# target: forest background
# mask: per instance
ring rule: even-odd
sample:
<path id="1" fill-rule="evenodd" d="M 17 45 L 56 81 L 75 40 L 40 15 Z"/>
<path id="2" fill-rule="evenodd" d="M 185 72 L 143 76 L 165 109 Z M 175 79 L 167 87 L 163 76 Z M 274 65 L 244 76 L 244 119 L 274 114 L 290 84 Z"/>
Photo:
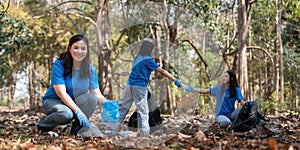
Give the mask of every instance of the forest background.
<path id="1" fill-rule="evenodd" d="M 299 125 L 300 49 L 300 0 L 142 0 L 0 0 L 0 126 L 0 149 L 126 149 L 130 148 L 167 149 L 292 149 L 299 149 L 300 130 Z M 240 87 L 246 100 L 256 100 L 260 112 L 267 117 L 267 124 L 263 127 L 258 126 L 253 130 L 242 133 L 220 129 L 214 122 L 215 101 L 213 97 L 185 91 L 156 72 L 151 75 L 149 88 L 159 104 L 163 119 L 162 127 L 158 131 L 159 135 L 152 135 L 147 138 L 130 138 L 117 136 L 109 138 L 94 137 L 84 138 L 71 136 L 69 131 L 70 125 L 64 128 L 57 128 L 58 137 L 51 137 L 39 133 L 36 128 L 37 121 L 44 115 L 41 108 L 42 98 L 50 84 L 50 77 L 52 65 L 59 55 L 66 50 L 69 38 L 78 33 L 84 34 L 89 39 L 91 64 L 96 68 L 99 79 L 100 90 L 108 99 L 120 99 L 122 93 L 131 69 L 131 62 L 136 55 L 143 39 L 150 39 L 155 43 L 156 47 L 152 57 L 162 66 L 185 84 L 195 87 L 207 88 L 221 83 L 221 77 L 224 71 L 229 70 L 235 71 L 238 77 Z M 99 108 L 90 119 L 90 123 L 101 124 Z"/>
<path id="2" fill-rule="evenodd" d="M 299 112 L 300 62 L 300 2 L 296 0 L 273 0 L 269 1 L 257 0 L 239 0 L 235 1 L 223 0 L 207 0 L 203 1 L 189 0 L 147 0 L 143 1 L 127 0 L 116 0 L 112 1 L 102 0 L 71 0 L 1 0 L 0 11 L 0 79 L 0 105 L 11 108 L 18 107 L 38 110 L 41 105 L 41 99 L 50 84 L 50 76 L 52 64 L 59 54 L 65 51 L 70 37 L 75 34 L 81 33 L 87 36 L 90 42 L 91 62 L 97 70 L 99 78 L 99 84 L 102 92 L 108 99 L 120 99 L 123 88 L 126 83 L 131 67 L 131 62 L 136 55 L 141 41 L 146 38 L 152 39 L 157 47 L 153 55 L 156 61 L 178 78 L 185 84 L 195 87 L 207 88 L 220 83 L 222 73 L 228 69 L 237 72 L 240 87 L 246 100 L 254 99 L 264 114 L 276 114 L 276 110 L 294 112 Z M 191 113 L 208 113 L 214 110 L 214 100 L 210 96 L 186 92 L 178 88 L 168 80 L 156 73 L 152 75 L 149 87 L 160 104 L 162 113 L 166 114 Z"/>

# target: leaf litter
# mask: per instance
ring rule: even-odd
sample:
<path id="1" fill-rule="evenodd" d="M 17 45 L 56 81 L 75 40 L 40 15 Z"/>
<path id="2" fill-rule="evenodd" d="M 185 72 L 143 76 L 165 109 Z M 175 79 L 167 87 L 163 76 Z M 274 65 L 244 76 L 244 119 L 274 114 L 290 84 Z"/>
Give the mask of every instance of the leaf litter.
<path id="1" fill-rule="evenodd" d="M 117 135 L 106 138 L 96 137 L 76 137 L 69 134 L 71 125 L 59 126 L 53 130 L 60 136 L 52 137 L 46 134 L 42 134 L 36 129 L 36 124 L 43 115 L 43 113 L 30 110 L 20 110 L 10 111 L 6 109 L 1 109 L 0 116 L 0 149 L 88 149 L 174 149 L 228 149 L 232 150 L 239 149 L 268 149 L 277 150 L 281 149 L 296 150 L 300 150 L 300 135 L 299 114 L 283 113 L 273 116 L 267 116 L 267 124 L 263 127 L 258 126 L 250 131 L 244 132 L 235 132 L 229 129 L 221 129 L 214 121 L 212 116 L 206 115 L 185 115 L 163 116 L 164 120 L 161 127 L 148 137 L 142 137 L 138 136 L 132 137 L 126 137 Z M 99 115 L 93 115 L 90 121 L 98 125 L 100 121 Z"/>

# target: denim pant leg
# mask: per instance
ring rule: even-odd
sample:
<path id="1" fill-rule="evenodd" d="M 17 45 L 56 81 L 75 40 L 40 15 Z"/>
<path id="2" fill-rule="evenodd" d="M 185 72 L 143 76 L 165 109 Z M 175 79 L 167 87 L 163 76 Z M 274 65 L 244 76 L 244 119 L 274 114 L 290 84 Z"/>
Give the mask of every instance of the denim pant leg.
<path id="1" fill-rule="evenodd" d="M 75 100 L 76 105 L 77 105 L 86 116 L 89 119 L 93 113 L 98 103 L 98 101 L 97 97 L 93 94 L 84 94 L 82 95 L 77 97 Z M 75 116 L 75 120 L 72 124 L 71 130 L 71 134 L 76 135 L 77 135 L 78 131 L 84 126 L 80 125 L 79 121 Z"/>
<path id="2" fill-rule="evenodd" d="M 228 117 L 223 115 L 218 115 L 220 116 L 217 116 L 216 120 L 219 124 L 221 128 L 225 128 L 229 126 L 231 123 L 230 119 Z"/>
<path id="3" fill-rule="evenodd" d="M 149 112 L 151 112 L 157 109 L 158 107 L 157 101 L 156 100 L 153 95 L 152 95 L 150 91 L 148 91 L 148 95 L 149 93 L 148 97 L 148 101 L 147 99 L 148 102 Z M 149 96 L 150 95 L 150 98 Z"/>
<path id="4" fill-rule="evenodd" d="M 131 90 L 129 85 L 126 85 L 126 86 L 123 93 L 120 101 L 119 102 L 119 110 L 120 118 L 120 122 L 123 122 L 132 105 L 133 101 Z"/>
<path id="5" fill-rule="evenodd" d="M 230 117 L 230 120 L 233 121 L 237 118 L 238 118 L 238 115 L 241 109 L 242 108 L 238 108 L 236 109 L 235 109 L 232 113 Z"/>
<path id="6" fill-rule="evenodd" d="M 75 100 L 76 105 L 77 105 L 86 116 L 89 119 L 93 113 L 98 104 L 98 100 L 97 97 L 93 94 L 84 94 L 82 95 L 77 97 Z"/>
<path id="7" fill-rule="evenodd" d="M 138 119 L 138 128 L 140 128 L 140 133 L 143 135 L 148 135 L 150 134 L 149 117 L 149 112 L 147 98 L 148 90 L 146 87 L 136 86 L 132 86 L 132 90 L 133 98 L 137 107 Z"/>
<path id="8" fill-rule="evenodd" d="M 73 111 L 60 100 L 50 99 L 48 101 L 43 104 L 44 113 L 48 116 L 41 118 L 37 125 L 44 128 L 51 130 L 56 126 L 70 123 L 73 119 Z"/>

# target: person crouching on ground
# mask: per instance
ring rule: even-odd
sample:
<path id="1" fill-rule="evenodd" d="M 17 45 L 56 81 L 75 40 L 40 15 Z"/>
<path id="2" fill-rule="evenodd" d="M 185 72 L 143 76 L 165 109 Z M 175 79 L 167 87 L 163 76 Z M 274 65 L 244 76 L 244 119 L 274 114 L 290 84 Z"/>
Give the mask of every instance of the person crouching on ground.
<path id="1" fill-rule="evenodd" d="M 45 116 L 41 118 L 37 125 L 38 129 L 43 132 L 47 132 L 52 130 L 58 125 L 64 125 L 72 122 L 71 134 L 76 135 L 79 130 L 83 127 L 90 128 L 89 120 L 88 120 L 94 111 L 97 105 L 101 103 L 106 101 L 106 99 L 102 94 L 99 89 L 98 78 L 96 71 L 89 63 L 89 46 L 88 41 L 85 36 L 78 34 L 70 38 L 68 46 L 66 52 L 61 54 L 59 58 L 54 63 L 52 68 L 51 77 L 51 84 L 47 91 L 42 100 L 42 105 L 44 110 Z"/>

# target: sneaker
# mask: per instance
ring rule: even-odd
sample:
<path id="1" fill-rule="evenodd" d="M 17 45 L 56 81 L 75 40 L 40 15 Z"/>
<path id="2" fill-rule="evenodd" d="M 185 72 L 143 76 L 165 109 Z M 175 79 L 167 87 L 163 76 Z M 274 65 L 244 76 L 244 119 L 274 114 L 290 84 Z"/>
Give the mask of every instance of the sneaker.
<path id="1" fill-rule="evenodd" d="M 52 137 L 58 137 L 59 136 L 58 133 L 51 131 L 49 131 L 46 133 Z"/>
<path id="2" fill-rule="evenodd" d="M 41 132 L 41 134 L 46 135 L 46 134 L 51 136 L 52 137 L 58 137 L 59 136 L 58 133 L 52 131 L 53 129 L 54 128 L 47 127 L 37 126 L 39 132 L 40 130 Z"/>

